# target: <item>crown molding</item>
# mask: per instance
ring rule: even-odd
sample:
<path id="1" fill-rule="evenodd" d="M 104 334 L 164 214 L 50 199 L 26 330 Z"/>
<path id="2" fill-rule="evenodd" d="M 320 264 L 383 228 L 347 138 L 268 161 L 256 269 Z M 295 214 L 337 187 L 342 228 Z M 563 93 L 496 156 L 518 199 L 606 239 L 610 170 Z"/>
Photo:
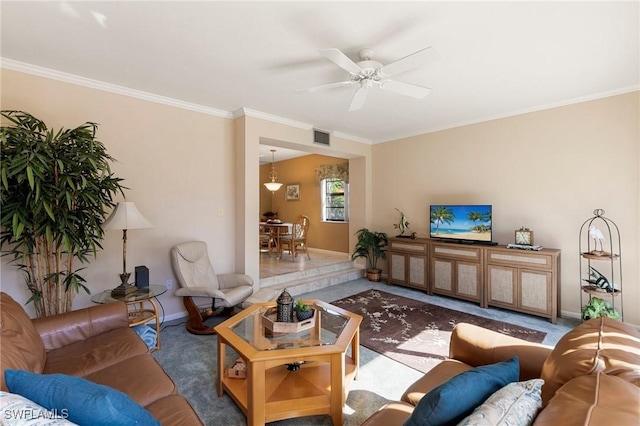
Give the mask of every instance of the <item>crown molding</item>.
<path id="1" fill-rule="evenodd" d="M 314 128 L 313 124 L 306 123 L 243 107 L 233 112 L 226 111 L 159 95 L 84 77 L 6 58 L 0 56 L 0 68 L 24 73 L 76 85 L 165 105 L 201 113 L 227 119 L 235 119 L 242 116 L 247 116 L 308 131 Z M 331 132 L 336 137 L 371 145 L 373 141 L 341 132 Z"/>
<path id="2" fill-rule="evenodd" d="M 247 108 L 243 107 L 236 110 L 233 115 L 235 119 L 244 116 L 262 119 L 266 121 L 302 129 L 303 130 L 311 130 L 316 127 L 311 124 L 297 121 Z M 337 131 L 323 130 L 329 132 L 335 137 L 365 144 L 371 145 L 372 141 L 368 139 L 360 137 Z"/>
<path id="3" fill-rule="evenodd" d="M 307 123 L 301 122 L 283 117 L 259 111 L 244 107 L 242 107 L 232 113 L 234 118 L 238 118 L 244 116 L 261 119 L 267 121 L 292 127 L 298 128 L 304 130 L 312 130 L 313 126 Z"/>
<path id="4" fill-rule="evenodd" d="M 442 131 L 465 126 L 501 119 L 547 110 L 610 97 L 640 91 L 640 85 L 634 85 L 622 88 L 605 91 L 583 96 L 541 105 L 538 106 L 497 115 L 484 117 L 479 119 L 463 122 L 459 122 L 435 128 L 426 129 L 392 139 L 393 140 L 376 140 L 371 143 L 375 144 L 394 141 Z"/>
<path id="5" fill-rule="evenodd" d="M 0 67 L 6 69 L 64 82 L 116 94 L 170 106 L 214 116 L 229 119 L 233 119 L 233 114 L 229 112 L 213 108 L 187 102 L 126 87 L 91 79 L 71 74 L 13 60 L 2 57 L 0 60 Z"/>
<path id="6" fill-rule="evenodd" d="M 330 133 L 337 138 L 346 139 L 351 141 L 369 145 L 373 145 L 373 141 L 369 139 L 337 131 L 334 131 Z"/>

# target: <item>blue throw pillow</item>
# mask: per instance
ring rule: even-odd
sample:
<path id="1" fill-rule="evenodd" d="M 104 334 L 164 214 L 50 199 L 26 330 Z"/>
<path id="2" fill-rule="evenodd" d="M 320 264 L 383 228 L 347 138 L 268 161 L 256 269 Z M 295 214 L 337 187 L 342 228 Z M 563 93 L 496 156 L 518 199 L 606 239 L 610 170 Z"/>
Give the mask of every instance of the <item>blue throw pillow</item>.
<path id="1" fill-rule="evenodd" d="M 508 360 L 496 364 L 481 366 L 464 372 L 435 388 L 428 393 L 421 399 L 411 415 L 405 422 L 403 426 L 426 426 L 455 425 L 469 414 L 495 392 L 510 383 L 518 381 L 519 377 L 519 361 L 517 357 L 513 357 Z"/>
<path id="2" fill-rule="evenodd" d="M 124 393 L 108 387 L 94 383 L 82 378 L 60 374 L 36 374 L 20 370 L 5 370 L 5 381 L 10 392 L 21 395 L 50 410 L 65 411 L 68 415 L 68 420 L 81 426 L 88 425 L 94 426 L 161 425 L 150 413 Z"/>

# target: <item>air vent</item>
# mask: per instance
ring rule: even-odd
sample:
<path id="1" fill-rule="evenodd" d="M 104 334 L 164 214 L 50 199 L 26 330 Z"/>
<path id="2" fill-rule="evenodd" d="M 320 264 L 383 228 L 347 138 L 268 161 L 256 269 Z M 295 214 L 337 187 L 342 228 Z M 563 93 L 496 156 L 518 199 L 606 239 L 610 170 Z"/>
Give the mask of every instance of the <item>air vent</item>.
<path id="1" fill-rule="evenodd" d="M 314 138 L 313 142 L 317 144 L 325 145 L 326 146 L 330 146 L 330 133 L 314 129 Z"/>

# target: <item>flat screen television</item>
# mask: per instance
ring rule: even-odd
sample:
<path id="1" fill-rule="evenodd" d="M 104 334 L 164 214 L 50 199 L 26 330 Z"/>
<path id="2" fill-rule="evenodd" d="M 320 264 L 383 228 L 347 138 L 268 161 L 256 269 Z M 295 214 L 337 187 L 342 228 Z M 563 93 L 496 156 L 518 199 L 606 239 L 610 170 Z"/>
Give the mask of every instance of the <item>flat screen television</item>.
<path id="1" fill-rule="evenodd" d="M 430 205 L 430 237 L 437 239 L 457 240 L 467 242 L 492 242 L 492 205 Z"/>

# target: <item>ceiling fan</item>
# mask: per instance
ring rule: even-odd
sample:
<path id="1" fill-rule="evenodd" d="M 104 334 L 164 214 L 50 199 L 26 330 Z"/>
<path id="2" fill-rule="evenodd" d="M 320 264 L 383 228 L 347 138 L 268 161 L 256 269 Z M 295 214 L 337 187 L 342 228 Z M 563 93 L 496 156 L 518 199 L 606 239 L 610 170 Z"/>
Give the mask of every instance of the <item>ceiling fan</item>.
<path id="1" fill-rule="evenodd" d="M 432 47 L 427 47 L 386 65 L 372 59 L 374 53 L 373 49 L 366 48 L 359 51 L 359 62 L 355 63 L 341 51 L 337 48 L 323 49 L 318 52 L 351 74 L 349 80 L 296 90 L 302 92 L 310 93 L 328 89 L 343 87 L 358 84 L 359 86 L 349 106 L 349 111 L 355 111 L 361 109 L 365 102 L 369 89 L 376 86 L 384 90 L 418 99 L 422 99 L 430 93 L 431 89 L 426 87 L 389 79 L 389 77 L 405 72 L 420 66 L 426 57 L 433 55 L 435 51 Z"/>

